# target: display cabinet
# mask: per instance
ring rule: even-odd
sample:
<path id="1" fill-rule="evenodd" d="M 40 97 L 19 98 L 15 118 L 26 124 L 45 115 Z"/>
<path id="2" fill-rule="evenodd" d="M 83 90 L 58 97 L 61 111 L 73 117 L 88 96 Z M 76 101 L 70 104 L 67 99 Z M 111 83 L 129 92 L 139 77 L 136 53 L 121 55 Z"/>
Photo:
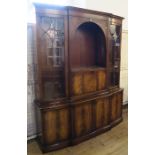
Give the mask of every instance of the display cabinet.
<path id="1" fill-rule="evenodd" d="M 36 106 L 36 115 L 38 134 L 38 141 L 43 152 L 46 152 L 62 148 L 70 145 L 74 145 L 95 136 L 108 130 L 117 124 L 122 121 L 122 112 L 123 90 L 119 87 L 120 69 L 120 57 L 122 22 L 123 18 L 109 13 L 94 11 L 68 6 L 64 7 L 49 5 L 35 4 L 36 14 L 36 30 L 37 52 L 37 68 L 36 77 L 38 81 L 38 85 L 36 87 L 36 98 L 35 102 Z"/>

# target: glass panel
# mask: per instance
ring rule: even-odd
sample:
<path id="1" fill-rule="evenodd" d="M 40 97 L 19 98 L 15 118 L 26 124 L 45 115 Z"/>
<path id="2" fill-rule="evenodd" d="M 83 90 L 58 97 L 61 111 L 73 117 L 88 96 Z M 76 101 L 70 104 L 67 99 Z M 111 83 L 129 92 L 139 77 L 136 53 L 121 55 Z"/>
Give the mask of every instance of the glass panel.
<path id="1" fill-rule="evenodd" d="M 49 100 L 53 98 L 61 97 L 63 94 L 63 87 L 61 83 L 59 82 L 61 81 L 45 81 L 44 84 L 44 94 L 45 100 Z"/>
<path id="2" fill-rule="evenodd" d="M 50 56 L 61 56 L 61 61 L 64 61 L 64 21 L 63 17 L 56 17 L 40 16 L 39 21 L 39 26 L 41 30 L 41 35 L 40 33 L 41 41 L 45 43 L 44 44 L 46 47 L 47 48 L 43 50 L 46 51 L 47 51 L 47 59 L 49 55 Z M 62 53 L 61 55 L 57 53 Z"/>
<path id="3" fill-rule="evenodd" d="M 121 28 L 121 27 L 117 25 L 110 25 L 110 31 L 113 41 L 113 46 L 120 46 L 120 34 L 121 30 L 120 32 Z"/>
<path id="4" fill-rule="evenodd" d="M 119 73 L 118 72 L 114 72 L 114 85 L 118 85 L 119 83 Z"/>
<path id="5" fill-rule="evenodd" d="M 53 82 L 45 82 L 44 85 L 44 95 L 45 99 L 49 100 L 50 99 L 53 97 L 54 87 Z"/>
<path id="6" fill-rule="evenodd" d="M 64 18 L 61 16 L 53 17 L 55 16 L 45 16 L 40 15 L 38 18 L 39 31 L 41 42 L 40 41 L 41 54 L 40 58 L 42 63 L 42 77 L 43 95 L 43 99 L 46 100 L 50 100 L 57 97 L 64 97 L 65 94 L 64 89 L 64 62 Z"/>
<path id="7" fill-rule="evenodd" d="M 110 76 L 110 80 L 111 86 L 115 86 L 119 84 L 119 72 L 115 71 L 117 72 L 114 71 L 112 72 L 111 72 Z"/>
<path id="8" fill-rule="evenodd" d="M 111 63 L 112 67 L 114 67 L 115 69 L 117 61 L 121 60 L 120 59 L 120 40 L 121 30 L 121 26 L 117 25 L 110 25 L 110 33 L 112 37 L 112 47 L 110 56 L 111 58 Z"/>

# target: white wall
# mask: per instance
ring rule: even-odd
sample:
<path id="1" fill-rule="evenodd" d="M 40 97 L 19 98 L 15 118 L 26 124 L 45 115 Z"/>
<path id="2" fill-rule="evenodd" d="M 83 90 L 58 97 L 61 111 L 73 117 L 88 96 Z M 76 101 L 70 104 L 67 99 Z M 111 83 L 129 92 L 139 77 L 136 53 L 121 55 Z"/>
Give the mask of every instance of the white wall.
<path id="1" fill-rule="evenodd" d="M 123 103 L 124 104 L 128 103 L 128 32 L 127 30 L 123 30 L 122 35 L 122 40 L 121 55 L 121 65 L 120 80 L 120 87 L 123 88 L 124 88 Z"/>
<path id="2" fill-rule="evenodd" d="M 121 16 L 125 18 L 123 22 L 123 29 L 127 30 L 128 28 L 128 0 L 86 0 L 86 6 L 85 6 L 86 8 L 100 11 L 111 13 Z"/>

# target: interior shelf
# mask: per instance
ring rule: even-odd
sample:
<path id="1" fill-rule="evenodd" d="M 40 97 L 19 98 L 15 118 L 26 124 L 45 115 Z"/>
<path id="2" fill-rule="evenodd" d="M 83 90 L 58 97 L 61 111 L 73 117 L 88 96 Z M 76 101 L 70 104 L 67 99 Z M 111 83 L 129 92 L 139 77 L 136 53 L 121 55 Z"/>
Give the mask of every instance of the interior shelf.
<path id="1" fill-rule="evenodd" d="M 97 66 L 93 66 L 89 67 L 85 67 L 73 68 L 71 70 L 72 72 L 76 72 L 81 71 L 79 72 L 84 71 L 93 71 L 102 70 L 106 70 L 106 68 Z"/>

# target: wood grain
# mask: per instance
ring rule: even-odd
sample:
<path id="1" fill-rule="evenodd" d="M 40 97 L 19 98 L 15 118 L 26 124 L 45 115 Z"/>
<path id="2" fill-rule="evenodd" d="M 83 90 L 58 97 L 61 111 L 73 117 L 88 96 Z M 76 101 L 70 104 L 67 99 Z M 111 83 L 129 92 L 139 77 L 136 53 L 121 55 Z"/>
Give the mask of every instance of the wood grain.
<path id="1" fill-rule="evenodd" d="M 68 139 L 69 135 L 69 113 L 68 109 L 62 109 L 64 110 L 60 110 L 59 115 L 60 123 L 60 127 L 59 132 L 60 140 L 63 140 Z"/>
<path id="2" fill-rule="evenodd" d="M 51 153 L 47 153 L 47 155 L 89 155 L 128 155 L 128 114 L 127 109 L 124 109 L 123 116 L 123 122 L 108 132 L 100 135 L 91 139 L 80 144 L 72 147 L 67 147 L 67 148 L 56 151 L 54 151 Z M 39 148 L 35 140 L 27 144 L 28 150 L 28 155 L 42 155 L 42 153 Z"/>
<path id="3" fill-rule="evenodd" d="M 43 119 L 44 117 L 43 121 L 44 127 L 43 131 L 44 133 L 44 140 L 46 144 L 51 144 L 55 142 L 56 142 L 57 138 L 56 132 L 57 134 L 56 121 L 57 121 L 56 118 L 56 111 L 51 111 L 53 112 L 49 111 L 46 111 L 48 112 L 45 112 L 43 116 L 44 116 Z"/>
<path id="4" fill-rule="evenodd" d="M 72 83 L 71 85 L 72 89 L 71 87 L 72 91 L 73 96 L 74 95 L 78 95 L 82 94 L 82 74 L 80 73 L 76 73 L 72 74 L 72 78 L 71 76 L 72 80 L 71 84 Z"/>
<path id="5" fill-rule="evenodd" d="M 98 90 L 102 90 L 105 89 L 106 83 L 106 75 L 105 71 L 97 71 L 98 85 L 97 83 L 98 89 Z"/>
<path id="6" fill-rule="evenodd" d="M 86 93 L 96 91 L 96 84 L 97 86 L 96 80 L 96 76 L 95 72 L 91 71 L 92 72 L 86 72 L 84 73 L 84 77 L 83 81 L 85 82 L 83 82 L 84 84 L 83 88 L 84 86 L 84 93 Z"/>

